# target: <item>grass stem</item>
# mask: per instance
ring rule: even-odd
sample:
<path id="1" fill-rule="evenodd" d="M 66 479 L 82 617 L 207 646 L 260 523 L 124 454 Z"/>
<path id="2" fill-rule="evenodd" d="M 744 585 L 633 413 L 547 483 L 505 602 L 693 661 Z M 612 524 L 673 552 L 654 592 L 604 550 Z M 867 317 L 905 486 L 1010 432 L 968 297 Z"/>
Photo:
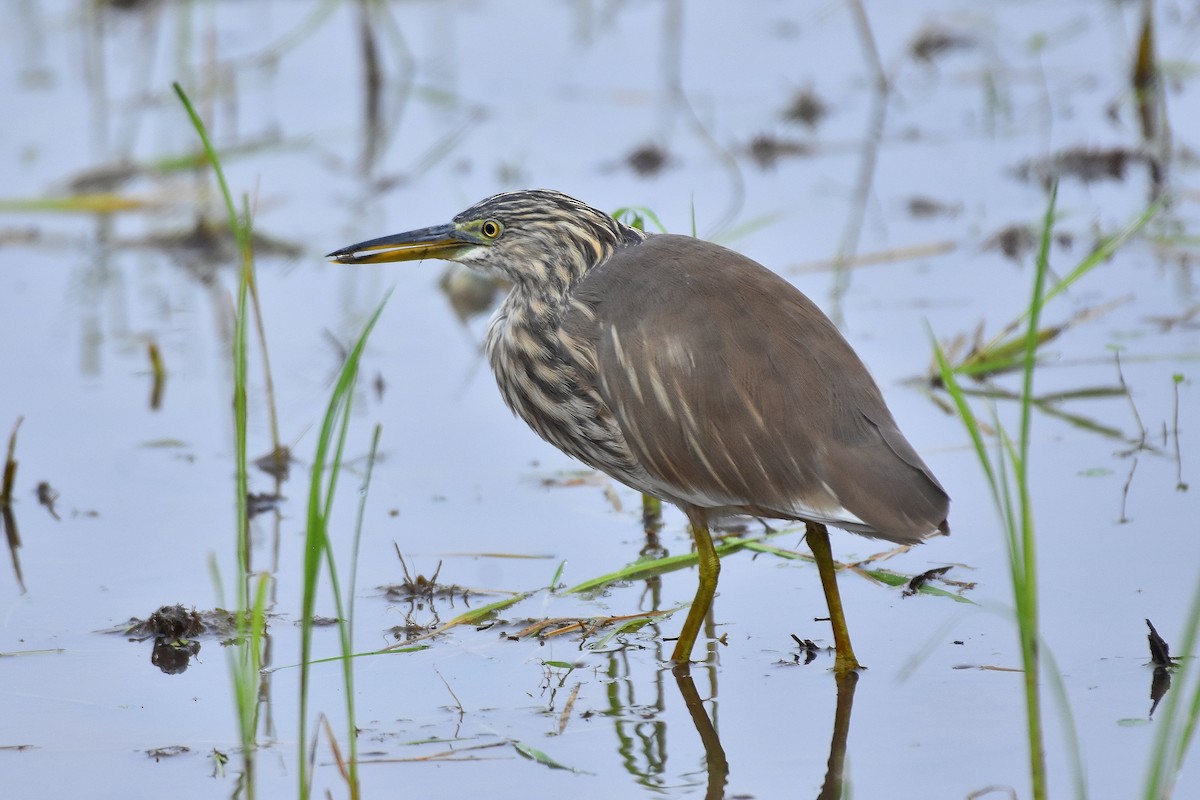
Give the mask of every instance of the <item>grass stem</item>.
<path id="1" fill-rule="evenodd" d="M 199 137 L 219 185 L 228 215 L 228 224 L 236 242 L 240 260 L 233 343 L 233 396 L 234 418 L 238 588 L 235 614 L 238 646 L 230 650 L 230 666 L 234 689 L 244 767 L 240 786 L 251 800 L 256 796 L 256 783 L 254 779 L 259 688 L 265 628 L 268 575 L 260 576 L 251 602 L 250 547 L 248 501 L 246 314 L 249 288 L 254 282 L 254 267 L 251 224 L 248 200 L 243 199 L 243 215 L 238 216 L 221 164 L 208 135 L 206 127 L 181 85 L 176 82 L 173 86 Z"/>

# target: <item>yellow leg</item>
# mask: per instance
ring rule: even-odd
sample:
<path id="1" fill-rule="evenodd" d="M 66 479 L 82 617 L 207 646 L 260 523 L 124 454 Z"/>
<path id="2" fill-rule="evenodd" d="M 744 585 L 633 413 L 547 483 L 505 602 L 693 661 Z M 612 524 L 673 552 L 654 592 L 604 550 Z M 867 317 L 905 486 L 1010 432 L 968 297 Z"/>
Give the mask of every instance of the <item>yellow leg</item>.
<path id="1" fill-rule="evenodd" d="M 689 518 L 692 535 L 697 549 L 699 570 L 699 585 L 673 652 L 672 661 L 676 664 L 687 664 L 696 639 L 715 594 L 720 568 L 720 563 L 708 529 L 707 516 L 702 510 L 685 510 Z"/>
<path id="2" fill-rule="evenodd" d="M 808 522 L 806 539 L 815 559 L 828 605 L 835 646 L 835 660 L 834 673 L 839 676 L 862 669 L 853 652 L 837 585 L 836 575 L 826 527 L 822 524 Z"/>

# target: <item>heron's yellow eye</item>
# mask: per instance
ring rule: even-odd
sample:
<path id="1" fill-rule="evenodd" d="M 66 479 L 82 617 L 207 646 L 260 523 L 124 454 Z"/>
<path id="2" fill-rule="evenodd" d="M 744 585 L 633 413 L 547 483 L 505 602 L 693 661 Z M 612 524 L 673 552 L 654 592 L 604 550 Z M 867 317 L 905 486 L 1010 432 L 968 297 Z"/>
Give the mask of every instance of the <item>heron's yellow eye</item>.
<path id="1" fill-rule="evenodd" d="M 498 238 L 502 230 L 502 226 L 497 221 L 488 219 L 484 221 L 480 226 L 480 231 L 485 238 L 494 239 Z"/>

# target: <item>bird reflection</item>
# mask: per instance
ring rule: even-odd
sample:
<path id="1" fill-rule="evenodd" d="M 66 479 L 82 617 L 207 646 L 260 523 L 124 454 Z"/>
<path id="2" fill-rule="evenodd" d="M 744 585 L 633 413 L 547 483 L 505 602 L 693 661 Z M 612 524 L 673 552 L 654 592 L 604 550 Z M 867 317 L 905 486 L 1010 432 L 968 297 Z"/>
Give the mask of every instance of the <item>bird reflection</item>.
<path id="1" fill-rule="evenodd" d="M 656 671 L 649 698 L 645 697 L 646 685 L 633 679 L 630 652 L 626 647 L 609 652 L 608 714 L 613 718 L 623 766 L 639 784 L 654 789 L 663 789 L 669 786 L 666 708 L 665 669 Z M 717 685 L 716 648 L 711 609 L 706 624 L 711 648 L 704 663 L 676 663 L 670 671 L 704 750 L 704 770 L 705 800 L 718 800 L 726 797 L 731 767 L 720 739 L 716 714 Z M 817 799 L 834 800 L 842 796 L 845 759 L 854 696 L 859 676 L 855 671 L 835 676 L 837 697 L 826 772 Z M 657 576 L 646 581 L 643 597 L 643 611 L 659 611 L 661 578 Z M 708 675 L 707 699 L 702 699 L 692 674 Z M 648 518 L 646 528 L 648 548 L 657 544 L 656 529 Z M 653 639 L 659 661 L 665 661 L 664 640 L 658 634 Z M 799 640 L 802 653 L 806 647 Z"/>
<path id="2" fill-rule="evenodd" d="M 853 699 L 859 675 L 853 672 L 836 676 L 837 686 L 837 701 L 827 769 L 824 782 L 817 800 L 836 800 L 842 797 L 845 752 L 848 740 Z"/>
<path id="3" fill-rule="evenodd" d="M 705 800 L 725 799 L 731 765 L 720 741 L 714 706 L 718 695 L 715 666 L 719 646 L 715 631 L 714 609 L 710 608 L 705 620 L 706 636 L 709 646 L 704 663 L 677 663 L 670 670 L 705 751 Z M 662 678 L 666 670 L 656 672 L 654 703 L 640 706 L 634 703 L 633 680 L 614 680 L 610 685 L 610 710 L 617 722 L 619 740 L 627 771 L 639 775 L 639 784 L 662 788 L 668 754 L 666 746 L 666 725 L 661 716 L 665 708 Z M 854 696 L 859 676 L 855 671 L 836 675 L 837 699 L 827 767 L 818 800 L 835 800 L 842 797 L 845 758 Z M 658 532 L 662 526 L 661 505 L 648 501 L 643 507 L 645 542 L 642 554 L 667 555 L 659 541 Z M 661 575 L 646 580 L 641 610 L 658 611 L 661 598 Z M 691 675 L 692 668 L 709 675 L 709 700 L 714 708 L 711 717 Z M 608 673 L 613 678 L 631 673 L 625 651 L 614 651 Z M 665 660 L 661 634 L 653 638 L 660 651 L 656 654 L 660 661 Z M 639 739 L 645 763 L 639 766 L 634 750 Z M 628 703 L 623 708 L 620 697 L 621 684 L 627 685 Z M 807 640 L 796 639 L 802 651 L 817 647 Z M 631 717 L 639 720 L 632 731 L 623 730 Z M 809 652 L 804 664 L 811 663 L 816 652 Z"/>
<path id="4" fill-rule="evenodd" d="M 729 768 L 728 761 L 715 726 L 707 713 L 691 676 L 686 668 L 676 668 L 673 672 L 678 687 L 699 736 L 705 752 L 707 775 L 707 785 L 704 800 L 719 800 L 725 796 L 725 788 L 728 782 Z"/>
<path id="5" fill-rule="evenodd" d="M 730 772 L 730 765 L 721 743 L 717 728 L 705 707 L 688 670 L 676 666 L 673 672 L 679 690 L 704 748 L 707 778 L 705 800 L 720 800 L 724 798 Z M 836 676 L 837 700 L 827 768 L 821 790 L 817 796 L 818 800 L 837 800 L 842 797 L 845 757 L 849 734 L 851 715 L 858 674 L 852 672 Z"/>

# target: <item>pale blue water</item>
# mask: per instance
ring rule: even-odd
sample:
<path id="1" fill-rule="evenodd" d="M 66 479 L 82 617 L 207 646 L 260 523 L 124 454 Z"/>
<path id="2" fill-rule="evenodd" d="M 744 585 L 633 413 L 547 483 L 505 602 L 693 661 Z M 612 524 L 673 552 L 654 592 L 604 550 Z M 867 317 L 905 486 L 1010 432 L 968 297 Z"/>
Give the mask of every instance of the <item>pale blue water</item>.
<path id="1" fill-rule="evenodd" d="M 841 578 L 863 673 L 854 701 L 846 774 L 856 798 L 961 797 L 995 785 L 1029 796 L 1020 674 L 956 666 L 1019 666 L 1003 542 L 987 490 L 960 424 L 905 381 L 930 367 L 929 328 L 940 338 L 995 332 L 1025 306 L 1031 271 L 982 246 L 1003 225 L 1039 222 L 1046 196 L 1011 173 L 1021 162 L 1065 148 L 1139 145 L 1126 74 L 1136 30 L 1135 9 L 1097 3 L 872 3 L 866 11 L 893 86 L 858 233 L 851 227 L 872 112 L 871 78 L 848 9 L 840 4 L 391 3 L 374 12 L 386 132 L 364 170 L 363 73 L 355 7 L 261 0 L 105 12 L 77 2 L 9 2 L 0 13 L 0 198 L 57 197 L 81 171 L 129 160 L 146 165 L 196 149 L 195 136 L 169 85 L 180 79 L 209 118 L 215 141 L 227 154 L 230 186 L 250 196 L 258 232 L 299 246 L 301 256 L 260 256 L 259 277 L 282 435 L 300 460 L 283 489 L 282 515 L 255 518 L 256 565 L 267 569 L 280 540 L 272 664 L 294 665 L 306 471 L 339 356 L 329 337 L 350 341 L 387 290 L 394 291 L 368 347 L 348 454 L 363 457 L 375 422 L 383 425 L 383 453 L 369 497 L 359 579 L 358 648 L 376 649 L 410 609 L 373 588 L 401 580 L 394 541 L 418 571 L 461 586 L 518 591 L 548 585 L 561 561 L 568 586 L 621 567 L 642 548 L 637 496 L 618 486 L 616 512 L 601 482 L 549 489 L 541 482 L 578 466 L 539 440 L 505 410 L 479 352 L 487 315 L 461 325 L 436 287 L 443 264 L 335 268 L 321 254 L 361 239 L 444 221 L 469 204 L 501 189 L 550 185 L 605 209 L 647 205 L 674 231 L 711 235 L 787 275 L 831 313 L 875 374 L 904 430 L 951 492 L 953 534 L 887 563 L 908 574 L 951 563 L 977 607 Z M 150 171 L 115 189 L 151 206 L 104 219 L 82 214 L 4 213 L 0 225 L 0 444 L 19 415 L 17 504 L 25 594 L 8 567 L 0 569 L 0 654 L 0 681 L 0 748 L 0 768 L 7 796 L 221 796 L 234 792 L 237 735 L 224 652 L 210 639 L 186 674 L 166 677 L 149 663 L 149 646 L 93 632 L 174 602 L 205 609 L 218 605 L 208 563 L 213 556 L 228 586 L 235 571 L 228 326 L 233 270 L 197 271 L 146 238 L 190 228 L 205 204 L 222 220 L 206 178 Z M 1182 315 L 1198 305 L 1191 246 L 1137 239 L 1045 311 L 1049 324 L 1114 303 L 1050 345 L 1039 391 L 1117 385 L 1114 345 L 1154 453 L 1140 453 L 1120 522 L 1130 445 L 1039 414 L 1032 453 L 1045 638 L 1064 674 L 1093 798 L 1137 795 L 1155 727 L 1145 723 L 1150 676 L 1144 617 L 1176 645 L 1200 561 L 1196 527 L 1196 368 L 1200 342 L 1194 318 L 1164 330 L 1150 318 Z M 478 760 L 364 765 L 364 796 L 703 797 L 705 750 L 648 627 L 616 655 L 581 652 L 574 637 L 516 642 L 463 626 L 416 655 L 358 659 L 356 666 L 361 749 L 380 759 L 411 758 L 513 738 L 578 771 L 549 770 L 504 747 L 465 752 Z M 827 658 L 791 668 L 792 635 L 826 639 L 819 582 L 812 566 L 742 553 L 726 561 L 716 606 L 719 664 L 693 671 L 730 763 L 728 797 L 816 796 L 825 773 L 836 696 Z M 1146 169 L 1132 162 L 1123 181 L 1061 184 L 1058 227 L 1075 238 L 1051 263 L 1060 275 L 1146 206 Z M 1161 3 L 1159 50 L 1178 70 L 1167 91 L 1175 148 L 1196 150 L 1195 13 L 1187 4 Z M 296 784 L 296 669 L 273 673 L 257 778 L 261 797 L 291 796 Z M 650 604 L 640 583 L 586 601 L 538 594 L 506 613 L 508 619 L 638 612 Z M 942 253 L 857 268 L 836 308 L 831 272 L 810 269 L 856 240 L 859 254 L 922 246 Z M 1188 159 L 1176 159 L 1170 178 L 1179 200 L 1150 230 L 1193 234 L 1195 175 Z M 1061 408 L 1134 436 L 1138 428 L 1125 398 L 1069 400 Z M 925 64 L 908 55 L 909 44 L 934 22 L 975 41 Z M 745 152 L 760 133 L 809 144 L 813 153 L 760 169 Z M 1051 796 L 1071 793 L 1068 753 L 1048 697 Z M 257 348 L 252 349 L 251 454 L 271 447 Z M 780 120 L 800 88 L 813 88 L 830 110 L 815 131 Z M 310 708 L 342 719 L 339 671 L 323 665 Z M 623 158 L 649 142 L 670 154 L 662 173 L 639 178 Z M 160 346 L 169 376 L 160 410 L 150 410 L 149 339 Z M 660 608 L 688 601 L 696 575 L 686 570 L 663 578 Z M 346 546 L 361 475 L 347 472 L 338 506 Z M 318 748 L 317 787 L 345 794 L 325 740 Z M 957 214 L 912 219 L 906 205 L 916 195 L 957 207 Z M 878 552 L 878 544 L 839 533 L 835 553 L 848 561 Z M 689 547 L 682 516 L 670 510 L 662 542 L 673 553 Z M 579 663 L 553 697 L 544 660 Z M 1194 489 L 1179 492 L 1173 440 L 1177 372 L 1182 476 Z M 55 522 L 33 495 L 44 479 L 60 494 Z M 233 755 L 224 777 L 209 778 L 213 748 Z M 188 754 L 155 762 L 145 749 L 185 744 Z M 574 685 L 581 685 L 564 733 L 558 718 Z M 334 636 L 322 630 L 316 652 L 335 653 Z M 1175 796 L 1196 791 L 1192 765 Z M 478 557 L 479 552 L 547 556 L 541 559 Z M 436 606 L 443 623 L 465 607 Z M 255 472 L 252 491 L 274 488 Z"/>

